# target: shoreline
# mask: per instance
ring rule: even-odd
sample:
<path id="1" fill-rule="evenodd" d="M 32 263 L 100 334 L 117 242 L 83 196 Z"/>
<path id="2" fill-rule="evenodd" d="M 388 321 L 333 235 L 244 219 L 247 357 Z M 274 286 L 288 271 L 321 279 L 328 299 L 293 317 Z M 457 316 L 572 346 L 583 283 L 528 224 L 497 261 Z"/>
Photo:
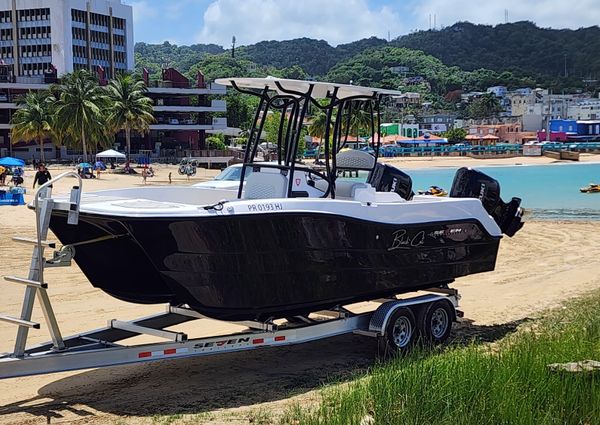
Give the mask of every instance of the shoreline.
<path id="1" fill-rule="evenodd" d="M 544 156 L 528 157 L 522 156 L 503 158 L 485 158 L 461 157 L 406 157 L 380 158 L 379 160 L 402 169 L 451 168 L 466 166 L 469 167 L 487 167 L 510 166 L 552 165 L 571 164 L 600 164 L 600 154 L 581 153 L 579 161 L 558 160 Z"/>

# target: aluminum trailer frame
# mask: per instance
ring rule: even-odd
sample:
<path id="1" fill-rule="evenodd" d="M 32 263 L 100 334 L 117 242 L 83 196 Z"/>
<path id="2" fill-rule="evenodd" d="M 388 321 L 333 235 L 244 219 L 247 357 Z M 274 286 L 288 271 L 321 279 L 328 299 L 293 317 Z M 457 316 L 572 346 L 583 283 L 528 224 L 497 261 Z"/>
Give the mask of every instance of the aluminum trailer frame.
<path id="1" fill-rule="evenodd" d="M 429 294 L 403 299 L 389 299 L 375 300 L 382 304 L 374 310 L 364 313 L 354 314 L 342 307 L 316 313 L 321 320 L 307 317 L 298 317 L 300 324 L 293 323 L 279 326 L 271 322 L 229 322 L 252 327 L 248 331 L 191 339 L 185 333 L 163 330 L 166 328 L 187 322 L 207 318 L 194 311 L 180 307 L 168 307 L 166 312 L 127 322 L 111 320 L 107 327 L 64 338 L 65 349 L 57 350 L 51 341 L 26 349 L 23 357 L 16 357 L 11 353 L 0 354 L 0 379 L 146 362 L 160 360 L 212 355 L 304 343 L 350 333 L 374 337 L 383 336 L 386 325 L 386 321 L 394 310 L 401 307 L 425 305 L 441 300 L 447 300 L 453 307 L 457 306 L 459 295 L 455 292 L 448 294 Z M 121 345 L 118 341 L 144 334 L 165 338 L 171 341 L 129 345 Z"/>

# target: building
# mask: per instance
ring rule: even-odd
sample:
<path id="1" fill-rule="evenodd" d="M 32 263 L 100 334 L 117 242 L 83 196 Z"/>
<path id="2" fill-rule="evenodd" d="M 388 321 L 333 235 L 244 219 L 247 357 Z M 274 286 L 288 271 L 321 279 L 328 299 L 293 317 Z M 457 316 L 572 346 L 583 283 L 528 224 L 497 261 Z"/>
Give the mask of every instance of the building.
<path id="1" fill-rule="evenodd" d="M 226 118 L 213 117 L 208 119 L 207 114 L 212 113 L 226 113 L 226 101 L 216 99 L 208 100 L 208 96 L 226 95 L 226 87 L 213 83 L 206 83 L 202 74 L 198 73 L 195 81 L 191 81 L 173 68 L 162 69 L 160 80 L 151 82 L 150 76 L 145 69 L 143 77 L 148 87 L 148 94 L 154 101 L 153 109 L 156 122 L 150 125 L 150 133 L 144 139 L 143 146 L 161 156 L 179 156 L 184 152 L 194 155 L 193 151 L 205 149 L 204 143 L 206 130 L 224 130 L 227 126 Z M 119 141 L 120 147 L 124 147 L 124 141 Z"/>
<path id="2" fill-rule="evenodd" d="M 118 0 L 0 0 L 0 156 L 11 154 L 26 159 L 39 158 L 39 147 L 32 143 L 19 143 L 14 146 L 9 142 L 10 121 L 16 108 L 16 99 L 30 90 L 44 90 L 57 81 L 60 76 L 78 69 L 87 69 L 98 74 L 101 80 L 112 77 L 118 73 L 134 69 L 132 8 Z M 44 147 L 45 157 L 52 160 L 59 154 L 52 144 L 47 143 Z"/>
<path id="3" fill-rule="evenodd" d="M 481 140 L 487 145 L 499 143 L 521 144 L 530 140 L 534 140 L 538 137 L 535 133 L 522 131 L 520 123 L 512 122 L 514 123 L 509 123 L 490 125 L 473 125 L 469 127 L 468 132 L 467 140 L 472 141 Z"/>
<path id="4" fill-rule="evenodd" d="M 403 108 L 413 106 L 417 106 L 417 107 L 421 105 L 421 94 L 417 92 L 406 92 L 401 95 L 393 96 L 391 102 L 393 107 L 399 108 Z"/>
<path id="5" fill-rule="evenodd" d="M 486 92 L 494 94 L 496 97 L 500 98 L 504 98 L 507 94 L 507 87 L 503 86 L 495 86 L 487 88 Z"/>
<path id="6" fill-rule="evenodd" d="M 132 7 L 124 4 L 119 0 L 0 0 L 0 58 L 6 64 L 11 66 L 11 75 L 15 81 L 28 82 L 26 78 L 19 77 L 41 77 L 47 72 L 55 68 L 58 75 L 84 68 L 94 72 L 100 66 L 109 78 L 117 73 L 133 69 L 134 64 Z M 39 82 L 34 78 L 32 82 Z"/>
<path id="7" fill-rule="evenodd" d="M 546 131 L 538 131 L 538 140 L 545 140 L 565 142 L 595 142 L 600 141 L 600 120 L 584 120 L 562 119 L 552 119 L 549 124 L 550 135 L 547 138 Z"/>
<path id="8" fill-rule="evenodd" d="M 444 132 L 449 130 L 453 128 L 454 122 L 457 117 L 456 114 L 442 114 L 438 114 L 424 115 L 421 120 L 420 123 L 421 130 L 424 132 Z"/>

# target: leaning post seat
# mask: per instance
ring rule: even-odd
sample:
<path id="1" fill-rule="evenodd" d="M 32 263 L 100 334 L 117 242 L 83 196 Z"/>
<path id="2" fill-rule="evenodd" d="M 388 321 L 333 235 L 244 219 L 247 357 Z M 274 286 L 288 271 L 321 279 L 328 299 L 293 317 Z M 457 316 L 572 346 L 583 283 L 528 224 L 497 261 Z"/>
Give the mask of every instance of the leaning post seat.
<path id="1" fill-rule="evenodd" d="M 265 172 L 255 171 L 247 177 L 244 190 L 243 199 L 265 199 L 286 198 L 288 182 L 287 178 L 281 172 Z"/>
<path id="2" fill-rule="evenodd" d="M 349 149 L 341 152 L 336 155 L 336 168 L 339 170 L 363 170 L 368 171 L 372 170 L 376 161 L 375 157 L 368 153 L 368 152 Z"/>

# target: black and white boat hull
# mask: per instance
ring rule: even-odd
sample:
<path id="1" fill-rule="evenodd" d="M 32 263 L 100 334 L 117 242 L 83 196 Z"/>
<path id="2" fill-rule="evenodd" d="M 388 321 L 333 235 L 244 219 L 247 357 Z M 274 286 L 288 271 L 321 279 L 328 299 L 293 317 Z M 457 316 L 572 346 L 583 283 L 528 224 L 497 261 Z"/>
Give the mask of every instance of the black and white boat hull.
<path id="1" fill-rule="evenodd" d="M 493 270 L 501 235 L 492 233 L 478 220 L 469 217 L 438 221 L 425 215 L 425 206 L 431 217 L 432 204 L 426 201 L 420 209 L 406 204 L 406 216 L 422 215 L 422 222 L 404 223 L 400 221 L 385 223 L 368 220 L 369 213 L 382 214 L 390 205 L 365 205 L 344 201 L 326 201 L 330 211 L 316 212 L 314 206 L 325 201 L 284 200 L 232 201 L 221 211 L 204 211 L 196 217 L 156 217 L 105 215 L 82 212 L 78 227 L 66 225 L 66 216 L 54 216 L 51 228 L 64 244 L 100 239 L 108 234 L 115 237 L 77 246 L 75 259 L 93 285 L 120 299 L 138 303 L 169 302 L 173 304 L 186 304 L 205 315 L 226 320 L 260 319 L 305 313 L 336 305 L 410 291 L 447 283 L 460 276 Z M 446 204 L 446 213 L 454 211 L 458 214 L 469 202 L 475 206 L 478 200 L 457 200 Z M 335 206 L 351 215 L 333 212 Z M 298 210 L 298 203 L 304 203 L 305 211 Z M 363 209 L 364 218 L 356 217 Z"/>

